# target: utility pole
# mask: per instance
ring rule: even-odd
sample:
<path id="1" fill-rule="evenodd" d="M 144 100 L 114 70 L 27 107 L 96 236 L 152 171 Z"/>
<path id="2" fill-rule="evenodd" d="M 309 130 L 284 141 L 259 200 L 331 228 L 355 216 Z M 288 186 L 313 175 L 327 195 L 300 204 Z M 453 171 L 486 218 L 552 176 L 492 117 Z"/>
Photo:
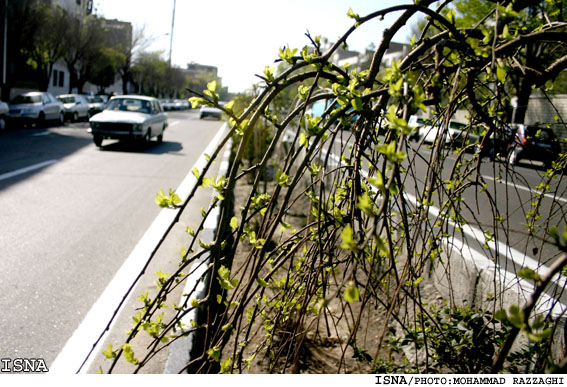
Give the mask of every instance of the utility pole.
<path id="1" fill-rule="evenodd" d="M 173 7 L 172 19 L 171 26 L 170 40 L 169 59 L 169 67 L 171 67 L 172 51 L 172 47 L 174 28 L 175 15 L 176 5 L 176 0 L 174 0 Z"/>

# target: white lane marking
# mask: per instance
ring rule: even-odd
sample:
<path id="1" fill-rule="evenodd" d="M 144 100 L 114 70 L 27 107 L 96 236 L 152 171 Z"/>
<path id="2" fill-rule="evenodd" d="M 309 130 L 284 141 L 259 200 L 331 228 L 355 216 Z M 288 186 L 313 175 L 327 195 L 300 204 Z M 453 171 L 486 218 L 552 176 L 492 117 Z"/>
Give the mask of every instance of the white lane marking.
<path id="1" fill-rule="evenodd" d="M 178 120 L 170 122 L 168 120 L 168 127 L 174 126 L 178 124 L 180 121 L 176 121 Z"/>
<path id="2" fill-rule="evenodd" d="M 522 267 L 526 267 L 540 273 L 541 269 L 547 271 L 549 267 L 540 264 L 537 260 L 502 242 L 498 241 L 486 241 L 486 234 L 481 230 L 468 224 L 460 226 L 449 220 L 448 224 L 456 228 L 460 227 L 464 233 L 477 241 L 482 245 L 486 244 L 494 252 L 499 255 L 503 255 Z M 550 281 L 561 287 L 565 286 L 561 282 L 566 279 L 560 274 L 558 274 Z M 416 207 L 420 205 L 416 197 L 406 192 L 403 195 Z M 436 217 L 440 215 L 440 210 L 433 206 L 429 206 L 429 213 Z M 335 162 L 335 167 L 339 166 L 342 160 L 332 153 L 328 156 Z M 468 246 L 469 249 L 475 252 L 478 256 L 482 256 L 487 262 L 487 264 L 495 264 L 481 253 Z M 567 310 L 567 306 L 558 301 L 562 310 Z M 361 169 L 361 174 L 368 178 L 368 172 Z M 499 271 L 501 265 L 496 265 Z M 321 152 L 326 155 L 326 151 Z M 465 241 L 463 245 L 467 245 Z M 526 283 L 528 281 L 521 280 Z M 524 283 L 523 287 L 526 288 Z"/>
<path id="3" fill-rule="evenodd" d="M 91 308 L 84 319 L 65 345 L 51 366 L 50 373 L 68 374 L 83 373 L 87 372 L 93 360 L 100 351 L 107 335 L 116 321 L 116 317 L 89 356 L 94 344 L 108 324 L 122 299 L 127 294 L 131 285 L 142 270 L 154 249 L 161 239 L 164 233 L 174 220 L 179 210 L 163 209 L 127 258 L 99 298 Z M 201 171 L 206 164 L 206 154 L 212 154 L 222 138 L 226 129 L 226 124 L 224 124 L 202 154 L 194 167 Z M 197 181 L 191 168 L 176 192 L 184 202 L 187 198 Z M 121 308 L 116 315 L 120 315 Z"/>
<path id="4" fill-rule="evenodd" d="M 23 174 L 39 169 L 40 169 L 53 164 L 59 161 L 60 160 L 50 160 L 36 164 L 23 168 L 10 172 L 5 173 L 0 175 L 0 181 L 4 180 Z"/>
<path id="5" fill-rule="evenodd" d="M 43 131 L 45 132 L 41 132 L 33 134 L 32 136 L 44 136 L 49 135 L 52 133 L 48 131 Z"/>
<path id="6" fill-rule="evenodd" d="M 455 228 L 460 228 L 463 233 L 476 240 L 482 245 L 486 244 L 489 248 L 497 254 L 501 254 L 510 259 L 517 264 L 531 269 L 535 271 L 540 271 L 543 267 L 546 271 L 548 268 L 544 265 L 540 265 L 538 261 L 531 257 L 512 247 L 507 245 L 503 242 L 491 240 L 487 241 L 485 233 L 481 230 L 468 224 L 462 225 L 458 225 L 448 219 L 448 224 Z M 420 205 L 416 197 L 406 192 L 404 194 L 407 199 L 413 203 L 416 207 Z M 436 217 L 440 215 L 440 210 L 433 206 L 429 206 L 429 212 L 431 215 Z M 563 286 L 559 282 L 561 279 L 561 275 L 559 274 L 551 280 L 559 286 Z M 469 246 L 470 250 L 474 250 L 473 248 Z"/>
<path id="7" fill-rule="evenodd" d="M 556 200 L 563 202 L 567 202 L 567 199 L 564 198 L 559 196 L 556 196 L 552 194 L 544 193 L 538 190 L 533 189 L 511 182 L 507 180 L 497 179 L 493 177 L 485 175 L 481 176 L 488 180 L 494 181 L 499 183 L 501 184 L 505 184 L 515 188 L 529 192 L 531 194 L 543 195 L 551 199 Z"/>

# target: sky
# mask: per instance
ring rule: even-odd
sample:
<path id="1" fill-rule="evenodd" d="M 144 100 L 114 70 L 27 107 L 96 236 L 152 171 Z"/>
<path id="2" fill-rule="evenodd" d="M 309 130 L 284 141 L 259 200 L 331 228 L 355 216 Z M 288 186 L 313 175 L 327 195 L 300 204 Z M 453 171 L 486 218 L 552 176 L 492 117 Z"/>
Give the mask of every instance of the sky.
<path id="1" fill-rule="evenodd" d="M 280 47 L 302 48 L 310 43 L 305 34 L 308 30 L 312 36 L 320 35 L 334 42 L 353 25 L 353 20 L 346 16 L 349 8 L 361 16 L 398 4 L 412 4 L 413 0 L 244 0 L 176 0 L 172 51 L 171 56 L 172 64 L 184 68 L 191 62 L 217 67 L 223 86 L 228 86 L 230 92 L 241 92 L 260 80 L 254 74 L 263 74 L 265 66 L 275 67 Z M 174 0 L 94 0 L 94 14 L 109 19 L 115 19 L 132 23 L 134 30 L 142 29 L 148 41 L 147 51 L 162 51 L 164 60 L 169 58 L 170 37 Z M 381 21 L 376 20 L 362 26 L 347 41 L 351 50 L 362 51 L 372 43 L 378 46 L 384 29 L 389 27 L 398 13 Z M 394 41 L 404 43 L 410 41 L 411 22 L 395 36 Z"/>

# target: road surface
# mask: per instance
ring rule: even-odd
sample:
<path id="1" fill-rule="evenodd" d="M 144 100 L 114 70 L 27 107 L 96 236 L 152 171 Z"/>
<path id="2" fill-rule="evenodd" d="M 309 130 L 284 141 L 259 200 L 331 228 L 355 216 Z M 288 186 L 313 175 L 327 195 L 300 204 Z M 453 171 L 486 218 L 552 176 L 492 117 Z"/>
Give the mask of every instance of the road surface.
<path id="1" fill-rule="evenodd" d="M 95 148 L 85 122 L 43 128 L 13 129 L 0 133 L 0 308 L 3 312 L 0 318 L 0 358 L 42 358 L 49 367 L 161 210 L 153 201 L 157 191 L 178 187 L 223 123 L 213 120 L 199 120 L 197 111 L 169 113 L 169 125 L 162 144 L 153 143 L 148 149 L 107 140 L 101 149 Z"/>

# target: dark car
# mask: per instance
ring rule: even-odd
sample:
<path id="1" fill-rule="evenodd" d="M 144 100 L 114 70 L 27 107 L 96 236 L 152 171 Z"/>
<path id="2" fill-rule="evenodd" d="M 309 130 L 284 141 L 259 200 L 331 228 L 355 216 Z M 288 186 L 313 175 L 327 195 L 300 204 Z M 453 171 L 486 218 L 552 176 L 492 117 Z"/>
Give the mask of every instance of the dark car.
<path id="1" fill-rule="evenodd" d="M 545 166 L 549 168 L 554 160 L 559 156 L 561 149 L 558 138 L 550 128 L 531 126 L 521 124 L 517 126 L 514 138 L 508 147 L 507 160 L 510 165 L 515 165 L 522 159 L 534 160 L 543 162 Z"/>
<path id="2" fill-rule="evenodd" d="M 6 120 L 5 118 L 9 111 L 9 109 L 8 104 L 4 103 L 5 102 L 0 101 L 0 131 L 4 130 L 6 127 Z"/>
<path id="3" fill-rule="evenodd" d="M 89 115 L 92 116 L 103 111 L 104 109 L 105 101 L 102 96 L 97 95 L 95 96 L 88 96 L 86 97 L 88 102 L 89 107 L 88 112 L 89 110 Z"/>
<path id="4" fill-rule="evenodd" d="M 481 157 L 489 157 L 491 161 L 500 158 L 506 158 L 510 143 L 511 143 L 514 138 L 517 126 L 501 125 L 503 126 L 496 127 L 496 131 L 492 133 L 486 140 L 482 135 L 479 136 L 478 143 L 478 149 Z M 484 133 L 488 130 L 486 126 L 482 125 L 477 130 L 478 133 Z M 482 149 L 480 149 L 481 142 L 483 145 Z"/>

